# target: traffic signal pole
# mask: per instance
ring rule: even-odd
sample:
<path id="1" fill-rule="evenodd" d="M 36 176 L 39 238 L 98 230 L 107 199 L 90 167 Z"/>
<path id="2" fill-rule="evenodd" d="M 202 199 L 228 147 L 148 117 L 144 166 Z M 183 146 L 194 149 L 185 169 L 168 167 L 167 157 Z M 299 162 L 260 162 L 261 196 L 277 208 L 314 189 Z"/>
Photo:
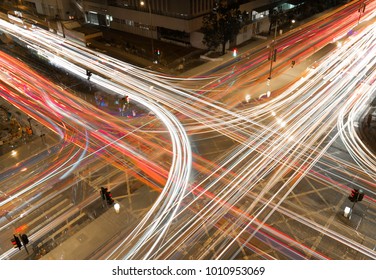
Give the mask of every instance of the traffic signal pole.
<path id="1" fill-rule="evenodd" d="M 28 255 L 29 253 L 29 252 L 26 245 L 30 242 L 29 241 L 28 238 L 26 234 L 19 234 L 19 236 L 24 247 Z"/>
<path id="2" fill-rule="evenodd" d="M 351 219 L 351 215 L 353 211 L 354 205 L 355 207 L 356 202 L 359 202 L 363 200 L 364 194 L 363 190 L 354 188 L 355 189 L 352 189 L 351 193 L 348 198 L 353 204 L 351 208 L 349 207 L 345 207 L 344 216 L 349 219 Z"/>
<path id="3" fill-rule="evenodd" d="M 101 187 L 100 194 L 102 198 L 102 201 L 106 201 L 108 205 L 112 205 L 114 202 L 113 197 L 112 199 L 112 195 L 110 191 L 108 191 L 108 188 Z"/>
<path id="4" fill-rule="evenodd" d="M 29 240 L 26 234 L 19 234 L 17 237 L 14 233 L 13 235 L 13 239 L 11 239 L 12 245 L 13 243 L 14 248 L 19 248 L 17 249 L 21 250 L 21 247 L 24 246 L 27 253 L 28 255 L 29 253 L 29 252 L 26 245 L 29 243 Z"/>
<path id="5" fill-rule="evenodd" d="M 19 248 L 17 249 L 21 250 L 22 245 L 20 241 L 20 238 L 18 237 L 14 234 L 13 233 L 13 237 L 15 238 L 11 239 L 12 245 L 13 243 L 14 248 Z"/>
<path id="6" fill-rule="evenodd" d="M 353 204 L 351 208 L 352 210 L 357 202 L 362 200 L 364 195 L 363 192 L 363 190 L 359 190 L 355 193 L 354 200 Z"/>

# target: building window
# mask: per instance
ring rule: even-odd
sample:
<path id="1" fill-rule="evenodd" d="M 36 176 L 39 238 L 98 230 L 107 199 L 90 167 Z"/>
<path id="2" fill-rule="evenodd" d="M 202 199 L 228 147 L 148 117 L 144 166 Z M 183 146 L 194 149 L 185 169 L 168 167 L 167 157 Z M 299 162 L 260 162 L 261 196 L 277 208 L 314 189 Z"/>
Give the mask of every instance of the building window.
<path id="1" fill-rule="evenodd" d="M 133 27 L 134 25 L 134 21 L 130 20 L 126 20 L 126 25 L 131 26 Z"/>
<path id="2" fill-rule="evenodd" d="M 88 23 L 90 23 L 95 25 L 99 25 L 98 13 L 97 15 L 97 13 L 89 12 L 88 13 L 87 19 Z"/>
<path id="3" fill-rule="evenodd" d="M 252 11 L 252 20 L 257 20 L 262 19 L 268 17 L 269 13 L 269 10 L 264 10 L 266 11 L 260 12 Z"/>

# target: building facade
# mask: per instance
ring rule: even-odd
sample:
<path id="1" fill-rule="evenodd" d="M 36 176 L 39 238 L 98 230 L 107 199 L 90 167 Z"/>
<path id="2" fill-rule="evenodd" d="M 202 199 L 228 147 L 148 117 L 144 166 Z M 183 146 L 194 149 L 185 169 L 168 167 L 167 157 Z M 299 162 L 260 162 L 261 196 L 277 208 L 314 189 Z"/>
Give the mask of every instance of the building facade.
<path id="1" fill-rule="evenodd" d="M 169 0 L 84 0 L 83 5 L 86 22 L 93 24 L 105 26 L 118 30 L 128 32 L 146 37 L 173 42 L 178 44 L 187 45 L 200 48 L 204 48 L 202 41 L 203 34 L 200 34 L 200 29 L 202 25 L 203 16 L 211 12 L 215 4 L 215 0 L 187 0 L 183 1 Z M 269 30 L 269 10 L 281 4 L 286 1 L 272 0 L 238 0 L 241 12 L 248 12 L 252 20 L 249 25 L 242 29 L 240 36 L 238 36 L 236 44 L 249 40 L 253 35 Z"/>
<path id="2" fill-rule="evenodd" d="M 85 22 L 96 25 L 109 27 L 116 30 L 123 31 L 159 40 L 169 41 L 178 44 L 200 48 L 205 48 L 202 42 L 203 35 L 200 31 L 204 15 L 212 12 L 215 2 L 221 0 L 23 0 L 23 4 L 33 9 L 38 13 L 46 15 L 51 18 L 65 20 L 76 18 L 77 11 L 81 11 L 84 16 Z M 268 32 L 270 27 L 269 16 L 269 12 L 273 9 L 281 8 L 284 4 L 285 8 L 294 6 L 282 0 L 227 0 L 230 1 L 237 1 L 240 5 L 240 11 L 246 13 L 250 19 L 249 24 L 243 27 L 236 39 L 235 45 L 239 44 L 250 39 L 254 36 L 263 32 Z"/>
<path id="3" fill-rule="evenodd" d="M 67 20 L 75 18 L 79 15 L 80 12 L 78 8 L 81 1 L 79 0 L 23 0 L 19 0 L 15 2 L 18 6 L 23 6 L 29 10 L 38 14 L 43 15 L 50 19 Z"/>

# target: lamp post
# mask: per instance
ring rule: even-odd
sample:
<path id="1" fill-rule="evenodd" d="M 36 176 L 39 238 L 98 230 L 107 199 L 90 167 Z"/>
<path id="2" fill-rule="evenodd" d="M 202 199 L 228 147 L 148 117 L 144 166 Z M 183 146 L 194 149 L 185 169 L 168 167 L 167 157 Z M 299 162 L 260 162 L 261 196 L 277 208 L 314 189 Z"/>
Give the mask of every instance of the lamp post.
<path id="1" fill-rule="evenodd" d="M 295 21 L 297 20 L 293 19 L 291 21 L 290 29 L 294 28 L 294 24 L 297 22 Z"/>
<path id="2" fill-rule="evenodd" d="M 149 24 L 149 28 L 151 35 L 151 46 L 153 61 L 154 63 L 154 46 L 153 33 L 152 26 L 153 28 L 152 21 L 152 15 L 151 11 L 150 2 L 148 2 L 147 5 L 148 10 L 150 19 Z M 146 5 L 145 1 L 141 1 L 140 3 L 141 7 L 144 7 Z M 147 0 L 149 1 L 151 0 Z"/>
<path id="3" fill-rule="evenodd" d="M 120 210 L 120 205 L 117 203 L 115 203 L 114 206 L 115 212 L 118 214 Z"/>
<path id="4" fill-rule="evenodd" d="M 276 19 L 275 26 L 274 38 L 273 43 L 270 49 L 269 60 L 270 58 L 270 64 L 269 75 L 267 83 L 268 86 L 270 86 L 271 78 L 272 78 L 273 60 L 274 62 L 276 61 L 276 57 L 277 49 L 275 48 L 276 46 L 276 40 L 278 25 L 278 19 Z"/>

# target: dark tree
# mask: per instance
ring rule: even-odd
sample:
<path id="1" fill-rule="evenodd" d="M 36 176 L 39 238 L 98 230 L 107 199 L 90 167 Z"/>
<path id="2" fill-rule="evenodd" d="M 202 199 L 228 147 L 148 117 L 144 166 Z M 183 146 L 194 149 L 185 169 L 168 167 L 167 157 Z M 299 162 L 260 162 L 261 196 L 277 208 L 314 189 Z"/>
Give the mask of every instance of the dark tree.
<path id="1" fill-rule="evenodd" d="M 203 39 L 203 43 L 206 45 L 209 50 L 214 50 L 218 48 L 218 47 L 221 43 L 221 39 L 218 31 L 218 27 L 217 14 L 215 13 L 210 13 L 203 17 L 203 25 L 202 30 L 204 35 Z"/>
<path id="2" fill-rule="evenodd" d="M 244 22 L 242 15 L 239 9 L 239 5 L 236 1 L 226 0 L 221 0 L 216 2 L 215 6 L 212 12 L 203 18 L 203 26 L 202 30 L 204 34 L 203 43 L 211 50 L 216 49 L 222 43 L 222 54 L 226 53 L 225 52 L 226 43 L 233 41 L 239 32 Z"/>

